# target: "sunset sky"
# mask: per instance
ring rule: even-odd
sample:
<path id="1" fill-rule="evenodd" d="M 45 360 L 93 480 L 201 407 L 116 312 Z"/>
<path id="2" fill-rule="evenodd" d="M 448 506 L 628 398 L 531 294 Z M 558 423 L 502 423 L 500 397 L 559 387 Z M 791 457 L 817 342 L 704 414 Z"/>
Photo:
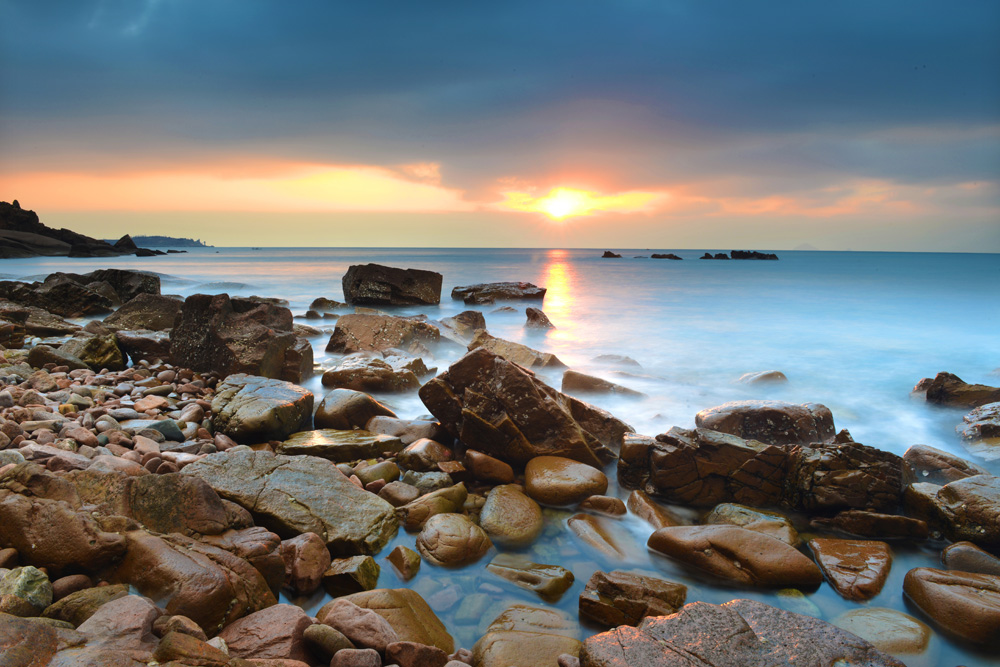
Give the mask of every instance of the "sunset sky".
<path id="1" fill-rule="evenodd" d="M 108 239 L 128 233 L 198 237 L 215 245 L 477 246 L 791 249 L 806 243 L 821 249 L 1000 252 L 1000 4 L 996 0 L 922 1 L 587 0 L 370 2 L 227 0 L 0 0 L 0 201 L 18 200 L 48 224 Z"/>

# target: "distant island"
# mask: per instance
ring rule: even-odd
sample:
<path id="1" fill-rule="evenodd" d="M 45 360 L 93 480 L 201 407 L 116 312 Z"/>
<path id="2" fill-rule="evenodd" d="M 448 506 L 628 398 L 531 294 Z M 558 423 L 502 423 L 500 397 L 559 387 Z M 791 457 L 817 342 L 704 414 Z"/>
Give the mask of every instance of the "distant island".
<path id="1" fill-rule="evenodd" d="M 183 238 L 155 235 L 139 235 L 131 237 L 138 247 L 161 247 L 215 247 L 204 243 L 198 239 Z"/>

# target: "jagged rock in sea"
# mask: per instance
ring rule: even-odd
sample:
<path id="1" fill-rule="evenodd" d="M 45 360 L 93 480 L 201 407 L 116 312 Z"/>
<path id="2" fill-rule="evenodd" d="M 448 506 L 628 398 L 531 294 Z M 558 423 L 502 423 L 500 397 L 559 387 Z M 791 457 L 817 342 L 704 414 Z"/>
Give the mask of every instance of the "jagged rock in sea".
<path id="1" fill-rule="evenodd" d="M 403 269 L 375 264 L 351 265 L 341 281 L 346 302 L 355 305 L 434 305 L 440 302 L 442 275 L 435 272 L 416 269 Z"/>

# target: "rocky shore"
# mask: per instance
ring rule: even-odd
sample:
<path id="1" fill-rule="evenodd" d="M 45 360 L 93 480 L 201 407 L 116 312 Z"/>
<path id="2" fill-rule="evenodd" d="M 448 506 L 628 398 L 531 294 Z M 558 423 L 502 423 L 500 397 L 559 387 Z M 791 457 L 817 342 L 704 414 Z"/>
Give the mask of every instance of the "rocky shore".
<path id="1" fill-rule="evenodd" d="M 553 355 L 490 335 L 483 312 L 473 310 L 439 321 L 371 309 L 440 302 L 442 274 L 368 264 L 350 267 L 343 281 L 347 305 L 320 296 L 309 312 L 335 326 L 326 345 L 336 365 L 316 369 L 310 339 L 322 332 L 296 323 L 281 299 L 198 294 L 182 299 L 162 295 L 156 275 L 109 269 L 84 275 L 54 274 L 37 283 L 0 283 L 0 665 L 398 666 L 403 667 L 649 667 L 747 665 L 902 665 L 912 657 L 924 665 L 932 631 L 972 653 L 996 651 L 1000 636 L 1000 483 L 986 468 L 932 447 L 916 444 L 900 456 L 854 440 L 825 405 L 754 401 L 708 406 L 696 415 L 696 428 L 640 435 L 627 422 L 587 401 L 603 395 L 643 398 L 629 388 L 569 369 Z M 971 411 L 957 429 L 972 452 L 993 452 L 1000 429 L 1000 390 L 941 373 L 914 388 L 930 404 Z M 544 299 L 545 287 L 507 282 L 455 287 L 451 297 L 471 304 Z M 399 415 L 375 397 L 415 391 L 428 414 Z M 809 597 L 827 586 L 851 607 L 848 613 L 827 616 Z M 891 577 L 895 552 L 934 554 L 901 577 Z M 677 577 L 636 567 L 635 553 L 650 550 Z M 892 589 L 911 613 L 864 604 Z M 323 397 L 301 386 L 312 374 L 322 375 Z M 542 381 L 541 370 L 563 374 L 561 391 Z M 631 518 L 647 526 L 642 540 L 623 528 Z M 710 586 L 726 598 L 717 604 L 703 598 Z M 295 601 L 322 600 L 307 611 Z M 549 321 L 540 309 L 528 321 Z"/>

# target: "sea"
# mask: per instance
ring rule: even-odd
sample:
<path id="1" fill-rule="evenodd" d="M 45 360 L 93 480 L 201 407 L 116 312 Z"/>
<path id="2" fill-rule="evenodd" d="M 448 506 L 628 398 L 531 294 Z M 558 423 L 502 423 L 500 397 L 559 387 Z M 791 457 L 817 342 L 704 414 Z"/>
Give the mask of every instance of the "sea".
<path id="1" fill-rule="evenodd" d="M 157 272 L 165 294 L 222 293 L 286 298 L 297 322 L 321 329 L 312 339 L 319 369 L 335 366 L 337 359 L 324 351 L 335 321 L 303 319 L 310 302 L 319 296 L 343 301 L 342 277 L 350 265 L 370 263 L 435 271 L 444 275 L 440 305 L 384 308 L 396 314 L 424 314 L 433 321 L 471 309 L 483 311 L 489 333 L 554 354 L 571 368 L 641 391 L 645 398 L 597 397 L 590 399 L 646 435 L 657 435 L 675 426 L 693 428 L 697 412 L 730 401 L 754 399 L 822 403 L 831 409 L 837 429 L 848 429 L 856 441 L 901 455 L 916 443 L 958 454 L 1000 475 L 1000 446 L 993 461 L 966 449 L 956 432 L 964 411 L 929 405 L 911 389 L 921 379 L 946 370 L 971 383 L 1000 385 L 1000 254 L 778 251 L 779 260 L 700 260 L 701 255 L 730 249 L 612 249 L 623 257 L 605 259 L 599 249 L 378 248 L 189 248 L 187 253 L 153 257 L 8 259 L 0 261 L 0 279 L 38 280 L 55 271 L 80 273 L 110 267 Z M 577 582 L 555 606 L 576 620 L 576 599 L 593 570 L 615 568 L 651 572 L 688 584 L 688 601 L 724 602 L 735 597 L 750 597 L 829 620 L 862 607 L 885 607 L 921 616 L 902 596 L 902 579 L 909 567 L 937 566 L 941 543 L 894 547 L 895 562 L 883 592 L 863 606 L 841 599 L 825 583 L 816 591 L 782 593 L 733 589 L 703 579 L 644 549 L 651 528 L 637 519 L 620 520 L 615 529 L 630 536 L 636 552 L 624 562 L 611 563 L 582 544 L 564 527 L 570 511 L 547 510 L 544 537 L 526 553 L 537 562 L 560 564 L 573 570 Z M 412 547 L 415 536 L 402 533 L 377 557 L 383 567 L 379 586 L 417 588 L 452 630 L 459 645 L 470 646 L 506 603 L 544 604 L 531 593 L 514 587 L 483 569 L 491 556 L 460 570 L 443 570 L 427 564 L 411 583 L 401 582 L 383 558 L 396 543 Z M 497 281 L 525 281 L 548 289 L 541 307 L 556 328 L 545 332 L 524 329 L 526 301 L 475 307 L 449 297 L 454 286 Z M 923 653 L 899 656 L 908 665 L 1000 665 L 997 657 L 962 645 L 935 632 Z M 428 414 L 417 395 L 378 396 L 402 417 L 415 418 Z M 789 381 L 775 386 L 739 383 L 745 373 L 780 370 Z M 443 372 L 462 352 L 455 348 L 425 362 Z M 294 601 L 313 613 L 329 597 L 319 594 Z M 542 369 L 541 378 L 558 389 L 561 373 Z M 302 383 L 320 398 L 324 392 L 317 375 Z M 607 363 L 601 355 L 625 355 L 637 364 Z M 675 252 L 683 260 L 651 259 L 653 253 Z M 582 638 L 599 630 L 585 625 L 578 631 Z M 805 539 L 810 536 L 808 524 L 796 517 Z M 611 466 L 612 493 L 628 496 L 616 486 Z M 502 305 L 514 306 L 515 312 L 495 312 Z"/>

